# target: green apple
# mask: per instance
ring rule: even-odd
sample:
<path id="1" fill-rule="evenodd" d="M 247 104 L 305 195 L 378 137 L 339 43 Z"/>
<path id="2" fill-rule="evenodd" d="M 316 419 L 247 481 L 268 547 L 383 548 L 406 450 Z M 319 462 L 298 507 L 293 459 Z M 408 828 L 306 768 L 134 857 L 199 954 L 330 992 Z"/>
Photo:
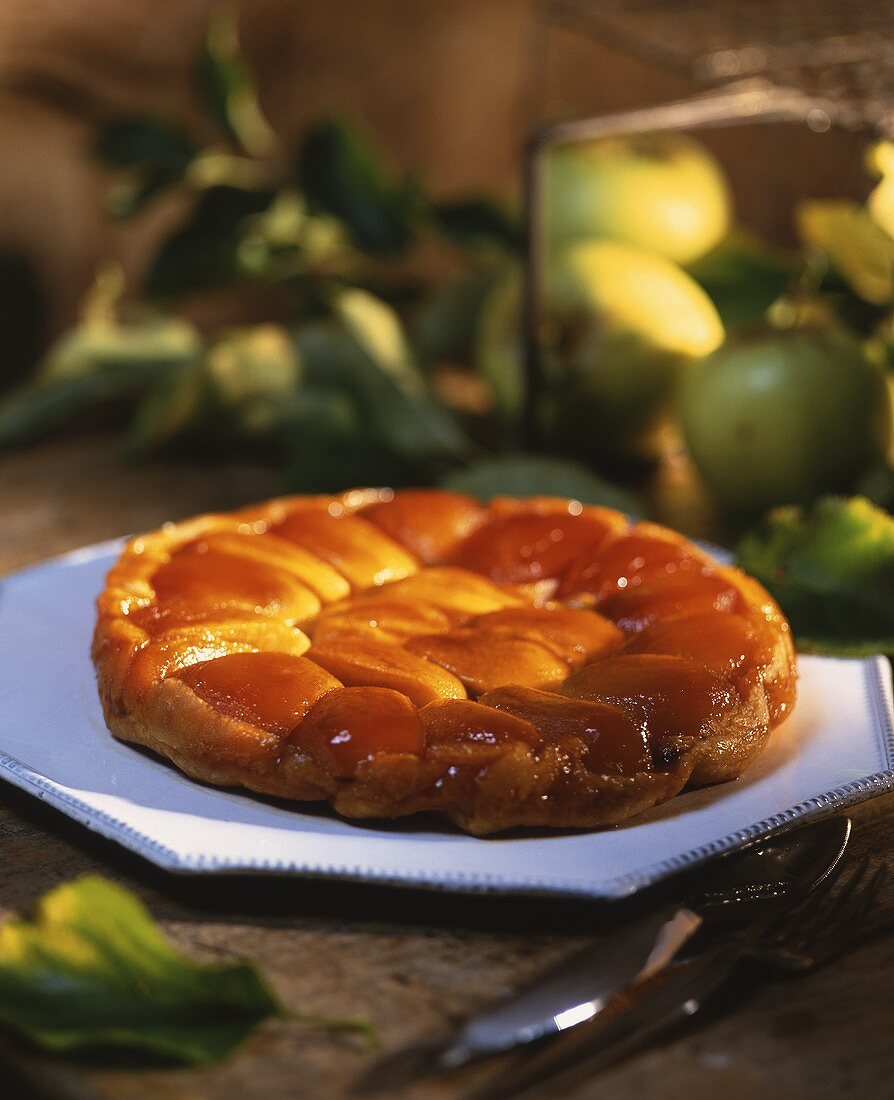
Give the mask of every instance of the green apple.
<path id="1" fill-rule="evenodd" d="M 892 438 L 891 402 L 882 370 L 856 338 L 841 329 L 822 327 L 777 330 L 764 326 L 734 340 L 690 368 L 681 390 L 681 421 L 688 449 L 700 473 L 720 503 L 737 512 L 757 513 L 776 505 L 806 502 L 823 493 L 849 489 L 864 470 L 883 459 Z"/>
<path id="2" fill-rule="evenodd" d="M 560 145 L 550 152 L 547 173 L 549 240 L 554 248 L 588 237 L 611 239 L 653 251 L 685 266 L 714 248 L 727 233 L 731 222 L 731 203 L 727 183 L 715 158 L 702 146 L 686 135 L 665 133 L 606 138 L 593 143 Z"/>
<path id="3" fill-rule="evenodd" d="M 553 349 L 553 389 L 551 437 L 556 446 L 579 456 L 597 460 L 604 457 L 648 457 L 653 453 L 657 431 L 670 408 L 680 374 L 691 361 L 713 352 L 724 340 L 724 327 L 710 298 L 679 266 L 662 257 L 611 241 L 589 241 L 572 246 L 561 255 L 550 271 L 548 295 L 552 326 L 560 335 Z"/>

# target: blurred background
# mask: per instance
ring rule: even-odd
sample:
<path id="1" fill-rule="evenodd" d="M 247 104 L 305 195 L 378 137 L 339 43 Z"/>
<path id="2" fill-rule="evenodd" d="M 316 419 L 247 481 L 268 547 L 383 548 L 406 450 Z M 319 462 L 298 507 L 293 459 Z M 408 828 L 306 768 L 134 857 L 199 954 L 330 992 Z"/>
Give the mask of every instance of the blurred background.
<path id="1" fill-rule="evenodd" d="M 522 150 L 537 122 L 653 105 L 693 94 L 708 84 L 765 71 L 775 61 L 774 75 L 849 102 L 867 122 L 885 128 L 892 112 L 893 17 L 887 4 L 729 0 L 709 6 L 661 1 L 458 0 L 423 5 L 406 0 L 334 0 L 324 5 L 296 0 L 252 0 L 234 6 L 244 55 L 253 69 L 264 114 L 285 145 L 296 150 L 308 125 L 333 114 L 352 119 L 400 169 L 421 175 L 439 197 L 475 189 L 518 196 Z M 135 277 L 172 221 L 160 212 L 121 225 L 108 216 L 109 170 L 93 153 L 103 126 L 113 119 L 144 116 L 171 122 L 200 138 L 213 139 L 195 74 L 216 0 L 76 0 L 72 3 L 7 0 L 0 11 L 0 123 L 7 152 L 0 184 L 0 238 L 7 263 L 22 273 L 9 279 L 8 292 L 33 295 L 31 306 L 45 314 L 45 329 L 31 334 L 32 346 L 70 324 L 98 265 L 114 257 Z M 797 154 L 791 150 L 791 126 L 710 135 L 709 140 L 731 174 L 740 215 L 757 229 L 792 240 L 792 201 L 808 195 L 864 197 L 869 187 L 860 156 L 861 139 L 841 130 L 819 139 L 799 132 Z M 21 313 L 7 306 L 9 323 Z"/>
<path id="2" fill-rule="evenodd" d="M 355 484 L 440 484 L 487 497 L 497 492 L 557 493 L 614 505 L 738 547 L 749 567 L 772 544 L 764 576 L 779 568 L 780 541 L 816 540 L 831 524 L 839 572 L 855 569 L 847 530 L 884 547 L 885 578 L 892 578 L 891 386 L 894 337 L 894 9 L 871 0 L 720 0 L 708 6 L 681 0 L 328 0 L 250 0 L 226 5 L 210 0 L 7 0 L 0 11 L 0 446 L 7 455 L 33 454 L 41 480 L 66 474 L 38 457 L 61 440 L 114 439 L 109 477 L 125 487 L 161 462 L 268 471 L 252 484 L 269 491 L 329 491 Z M 522 284 L 528 231 L 522 181 L 531 134 L 545 124 L 656 106 L 742 86 L 752 95 L 798 94 L 805 105 L 798 118 L 560 145 L 545 160 L 543 308 L 536 331 L 539 385 L 532 390 L 523 361 Z"/>
<path id="3" fill-rule="evenodd" d="M 98 265 L 115 258 L 134 276 L 173 221 L 159 210 L 123 225 L 108 217 L 109 170 L 93 152 L 103 128 L 112 119 L 149 116 L 210 142 L 215 138 L 196 72 L 216 0 L 77 0 L 74 4 L 12 0 L 0 10 L 0 72 L 3 137 L 7 152 L 2 180 L 0 236 L 5 251 L 29 268 L 52 335 L 71 322 Z M 332 114 L 349 116 L 402 169 L 422 174 L 439 194 L 473 187 L 507 191 L 517 185 L 519 154 L 535 111 L 531 102 L 532 29 L 540 4 L 527 0 L 453 0 L 446 4 L 416 4 L 406 0 L 335 0 L 324 5 L 292 0 L 253 0 L 228 8 L 238 20 L 240 41 L 254 74 L 265 115 L 285 146 L 295 151 L 307 126 Z"/>

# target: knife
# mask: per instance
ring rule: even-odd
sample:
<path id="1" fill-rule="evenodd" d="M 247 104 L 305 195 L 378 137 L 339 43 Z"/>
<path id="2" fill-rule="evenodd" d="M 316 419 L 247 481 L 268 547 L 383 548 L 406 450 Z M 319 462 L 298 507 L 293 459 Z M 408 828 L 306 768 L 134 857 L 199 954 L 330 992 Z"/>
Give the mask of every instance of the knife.
<path id="1" fill-rule="evenodd" d="M 450 1069 L 566 1029 L 595 1016 L 615 993 L 634 981 L 640 981 L 669 963 L 703 923 L 716 919 L 750 919 L 758 909 L 784 897 L 805 893 L 835 866 L 844 852 L 851 831 L 849 818 L 830 818 L 757 844 L 737 856 L 722 860 L 700 884 L 700 888 L 682 903 L 665 906 L 576 953 L 519 992 L 490 1006 L 462 1025 L 440 1050 L 430 1050 L 432 1070 Z"/>
<path id="2" fill-rule="evenodd" d="M 770 928 L 778 927 L 779 911 L 771 909 L 748 923 L 743 928 L 682 960 L 674 960 L 659 972 L 620 991 L 602 1014 L 538 1047 L 528 1056 L 520 1056 L 507 1068 L 464 1096 L 464 1100 L 505 1100 L 542 1097 L 546 1080 L 550 1081 L 550 1095 L 564 1095 L 564 1089 L 594 1075 L 648 1046 L 656 1037 L 697 1014 L 729 978 L 745 958 L 764 958 L 768 945 L 760 942 Z M 809 916 L 800 911 L 800 933 L 806 928 L 809 945 L 811 927 L 816 927 L 815 909 Z M 883 863 L 867 884 L 873 895 L 887 872 Z M 823 877 L 833 883 L 838 859 Z M 839 892 L 839 898 L 848 893 L 848 885 Z M 851 886 L 859 876 L 859 872 L 850 878 Z M 799 912 L 800 897 L 795 903 L 795 913 Z M 769 936 L 770 955 L 774 937 Z M 820 902 L 828 901 L 828 891 Z"/>
<path id="3" fill-rule="evenodd" d="M 850 819 L 838 817 L 804 826 L 756 843 L 740 853 L 722 858 L 700 881 L 699 887 L 680 902 L 669 904 L 600 939 L 597 943 L 577 952 L 509 997 L 499 1000 L 458 1027 L 449 1037 L 401 1051 L 375 1066 L 364 1091 L 375 1091 L 419 1075 L 458 1068 L 472 1061 L 506 1051 L 568 1029 L 594 1018 L 618 992 L 665 967 L 703 924 L 724 919 L 747 920 L 786 897 L 803 896 L 832 870 L 844 853 L 850 833 Z"/>
<path id="4" fill-rule="evenodd" d="M 463 1100 L 509 1100 L 531 1096 L 539 1098 L 548 1078 L 552 1088 L 562 1089 L 565 1085 L 594 1075 L 644 1047 L 653 1037 L 686 1020 L 699 1011 L 705 1000 L 725 981 L 745 952 L 738 943 L 724 944 L 680 962 L 675 961 L 652 978 L 639 982 L 619 995 L 605 1013 L 568 1033 L 536 1048 L 532 1055 L 519 1061 L 465 1096 Z"/>

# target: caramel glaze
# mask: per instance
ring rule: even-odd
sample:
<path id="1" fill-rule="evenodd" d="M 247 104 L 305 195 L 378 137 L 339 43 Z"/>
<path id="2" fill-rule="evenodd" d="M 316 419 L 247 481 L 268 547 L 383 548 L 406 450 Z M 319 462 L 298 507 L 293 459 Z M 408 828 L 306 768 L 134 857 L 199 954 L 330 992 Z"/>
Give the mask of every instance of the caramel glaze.
<path id="1" fill-rule="evenodd" d="M 328 799 L 347 817 L 392 817 L 434 809 L 476 835 L 520 825 L 601 826 L 620 821 L 671 797 L 686 786 L 735 778 L 760 753 L 770 732 L 795 705 L 796 675 L 789 626 L 762 587 L 665 528 L 556 498 L 494 500 L 487 508 L 456 492 L 356 490 L 338 497 L 291 498 L 226 516 L 205 516 L 131 541 L 110 574 L 101 598 L 93 651 L 106 718 L 115 735 L 156 749 L 197 778 L 297 799 Z"/>

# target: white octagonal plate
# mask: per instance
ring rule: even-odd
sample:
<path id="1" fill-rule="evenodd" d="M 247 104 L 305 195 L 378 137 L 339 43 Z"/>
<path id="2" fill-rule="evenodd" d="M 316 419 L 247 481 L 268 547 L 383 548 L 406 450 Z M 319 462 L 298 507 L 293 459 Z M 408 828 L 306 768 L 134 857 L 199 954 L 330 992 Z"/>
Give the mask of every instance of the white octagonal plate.
<path id="1" fill-rule="evenodd" d="M 883 657 L 859 661 L 808 657 L 800 659 L 800 696 L 794 715 L 776 731 L 762 759 L 737 782 L 683 795 L 627 825 L 602 832 L 541 833 L 477 839 L 427 818 L 388 824 L 355 824 L 309 804 L 286 804 L 196 784 L 158 758 L 115 741 L 105 729 L 89 657 L 95 600 L 119 544 L 90 547 L 0 580 L 0 776 L 56 807 L 63 813 L 164 868 L 183 873 L 262 872 L 450 889 L 605 898 L 623 897 L 671 873 L 786 826 L 894 790 L 894 739 L 890 669 Z"/>

